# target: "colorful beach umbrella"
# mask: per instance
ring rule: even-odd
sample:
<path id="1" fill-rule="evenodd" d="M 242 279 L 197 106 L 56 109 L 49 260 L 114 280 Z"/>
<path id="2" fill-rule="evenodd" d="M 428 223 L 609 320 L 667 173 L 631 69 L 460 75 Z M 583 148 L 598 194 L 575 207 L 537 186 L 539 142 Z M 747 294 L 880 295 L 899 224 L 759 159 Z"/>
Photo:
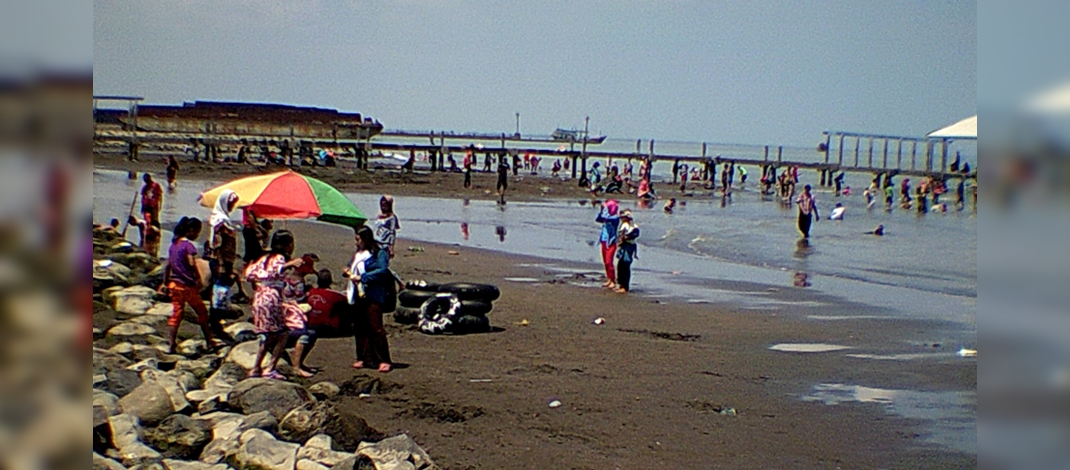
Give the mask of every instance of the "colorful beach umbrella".
<path id="1" fill-rule="evenodd" d="M 284 171 L 277 173 L 248 177 L 236 180 L 211 189 L 201 194 L 199 201 L 202 206 L 212 208 L 221 192 L 229 188 L 240 197 L 236 207 L 252 210 L 257 217 L 272 219 L 303 219 L 314 218 L 320 221 L 357 227 L 363 224 L 367 218 L 354 204 L 335 188 L 317 179 L 299 174 L 293 171 Z"/>

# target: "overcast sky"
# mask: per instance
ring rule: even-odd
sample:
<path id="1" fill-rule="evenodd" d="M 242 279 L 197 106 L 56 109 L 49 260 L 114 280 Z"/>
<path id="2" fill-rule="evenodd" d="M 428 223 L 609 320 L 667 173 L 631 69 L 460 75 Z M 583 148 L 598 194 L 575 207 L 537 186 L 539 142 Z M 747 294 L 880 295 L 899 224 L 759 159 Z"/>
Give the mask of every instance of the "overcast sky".
<path id="1" fill-rule="evenodd" d="M 581 127 L 589 115 L 592 130 L 614 137 L 755 144 L 814 145 L 826 129 L 917 136 L 976 113 L 976 5 L 969 1 L 846 1 L 842 2 L 732 1 L 495 2 L 471 0 L 331 1 L 97 0 L 94 4 L 94 93 L 144 96 L 149 103 L 172 104 L 197 100 L 257 101 L 320 106 L 360 112 L 380 120 L 388 128 L 499 132 L 514 132 L 516 112 L 520 112 L 522 133 L 547 135 L 556 127 Z"/>

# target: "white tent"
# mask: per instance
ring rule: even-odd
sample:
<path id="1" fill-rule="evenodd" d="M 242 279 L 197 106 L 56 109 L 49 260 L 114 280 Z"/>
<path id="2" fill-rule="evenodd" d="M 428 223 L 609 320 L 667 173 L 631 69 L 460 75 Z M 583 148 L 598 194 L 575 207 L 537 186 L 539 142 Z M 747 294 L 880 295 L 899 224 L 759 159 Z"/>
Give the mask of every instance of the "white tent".
<path id="1" fill-rule="evenodd" d="M 1070 83 L 1067 83 L 1042 93 L 1029 100 L 1024 107 L 1028 111 L 1041 114 L 1064 114 L 1070 112 Z"/>
<path id="2" fill-rule="evenodd" d="M 956 138 L 977 139 L 977 115 L 967 118 L 953 124 L 927 134 L 927 137 L 934 138 L 943 138 L 954 139 Z"/>

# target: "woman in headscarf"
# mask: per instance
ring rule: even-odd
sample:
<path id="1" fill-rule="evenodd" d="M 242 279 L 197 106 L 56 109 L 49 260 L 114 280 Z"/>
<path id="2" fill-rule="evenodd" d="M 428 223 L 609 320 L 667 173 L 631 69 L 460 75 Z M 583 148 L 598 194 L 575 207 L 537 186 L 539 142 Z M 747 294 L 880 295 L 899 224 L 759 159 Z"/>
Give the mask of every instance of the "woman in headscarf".
<path id="1" fill-rule="evenodd" d="M 601 253 L 605 269 L 607 281 L 601 286 L 612 289 L 616 287 L 616 274 L 614 264 L 617 247 L 617 239 L 620 220 L 618 214 L 619 204 L 617 200 L 609 199 L 604 204 L 596 218 L 596 222 L 603 224 L 599 240 Z"/>
<path id="2" fill-rule="evenodd" d="M 224 279 L 230 279 L 234 272 L 234 264 L 237 257 L 237 233 L 230 220 L 230 213 L 239 201 L 239 197 L 233 190 L 227 189 L 222 191 L 218 197 L 209 217 L 209 233 L 207 253 L 212 265 L 213 280 Z M 239 300 L 247 297 L 240 282 L 237 283 Z M 212 324 L 217 330 L 217 335 L 221 330 L 218 324 L 218 319 L 213 319 Z"/>

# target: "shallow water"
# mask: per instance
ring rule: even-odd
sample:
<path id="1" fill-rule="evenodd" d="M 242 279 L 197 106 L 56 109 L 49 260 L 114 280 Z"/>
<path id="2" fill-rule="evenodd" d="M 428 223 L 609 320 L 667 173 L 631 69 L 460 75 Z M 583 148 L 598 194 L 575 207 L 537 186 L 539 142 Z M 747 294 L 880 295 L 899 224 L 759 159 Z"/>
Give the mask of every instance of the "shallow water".
<path id="1" fill-rule="evenodd" d="M 856 385 L 823 383 L 815 385 L 810 393 L 801 397 L 805 401 L 818 401 L 828 405 L 835 405 L 852 402 L 881 404 L 888 414 L 910 419 L 919 420 L 925 433 L 922 437 L 925 441 L 959 451 L 969 453 L 976 453 L 977 436 L 976 409 L 976 395 L 972 392 L 926 392 L 910 390 L 897 390 L 874 388 Z"/>
<path id="2" fill-rule="evenodd" d="M 755 310 L 804 309 L 808 315 L 830 317 L 874 316 L 930 319 L 953 322 L 972 335 L 976 327 L 976 218 L 967 211 L 919 216 L 909 211 L 866 211 L 861 195 L 841 199 L 848 208 L 846 221 L 822 221 L 814 226 L 809 244 L 801 245 L 795 226 L 795 209 L 762 199 L 758 193 L 742 190 L 722 208 L 720 198 L 681 198 L 688 203 L 670 215 L 656 207 L 644 210 L 627 198 L 621 206 L 632 209 L 642 230 L 638 259 L 633 265 L 633 289 L 639 295 L 680 298 L 692 302 L 728 303 Z M 557 200 L 500 204 L 493 201 L 398 196 L 395 207 L 401 219 L 400 236 L 410 240 L 449 243 L 569 262 L 601 264 L 597 243 L 600 226 L 593 221 L 598 210 L 587 200 Z M 94 220 L 124 219 L 141 180 L 129 181 L 123 171 L 97 170 L 94 174 Z M 209 210 L 197 204 L 197 196 L 213 183 L 183 179 L 177 189 L 166 196 L 161 216 L 166 226 L 183 215 L 206 216 Z M 347 194 L 368 216 L 375 216 L 378 198 L 377 194 Z M 825 300 L 774 295 L 780 290 L 813 293 Z M 829 309 L 839 299 L 862 307 L 847 312 Z M 887 236 L 877 237 L 861 234 L 879 223 L 886 225 Z M 822 211 L 828 212 L 830 194 L 816 194 Z M 571 269 L 549 263 L 544 268 L 567 276 Z"/>

